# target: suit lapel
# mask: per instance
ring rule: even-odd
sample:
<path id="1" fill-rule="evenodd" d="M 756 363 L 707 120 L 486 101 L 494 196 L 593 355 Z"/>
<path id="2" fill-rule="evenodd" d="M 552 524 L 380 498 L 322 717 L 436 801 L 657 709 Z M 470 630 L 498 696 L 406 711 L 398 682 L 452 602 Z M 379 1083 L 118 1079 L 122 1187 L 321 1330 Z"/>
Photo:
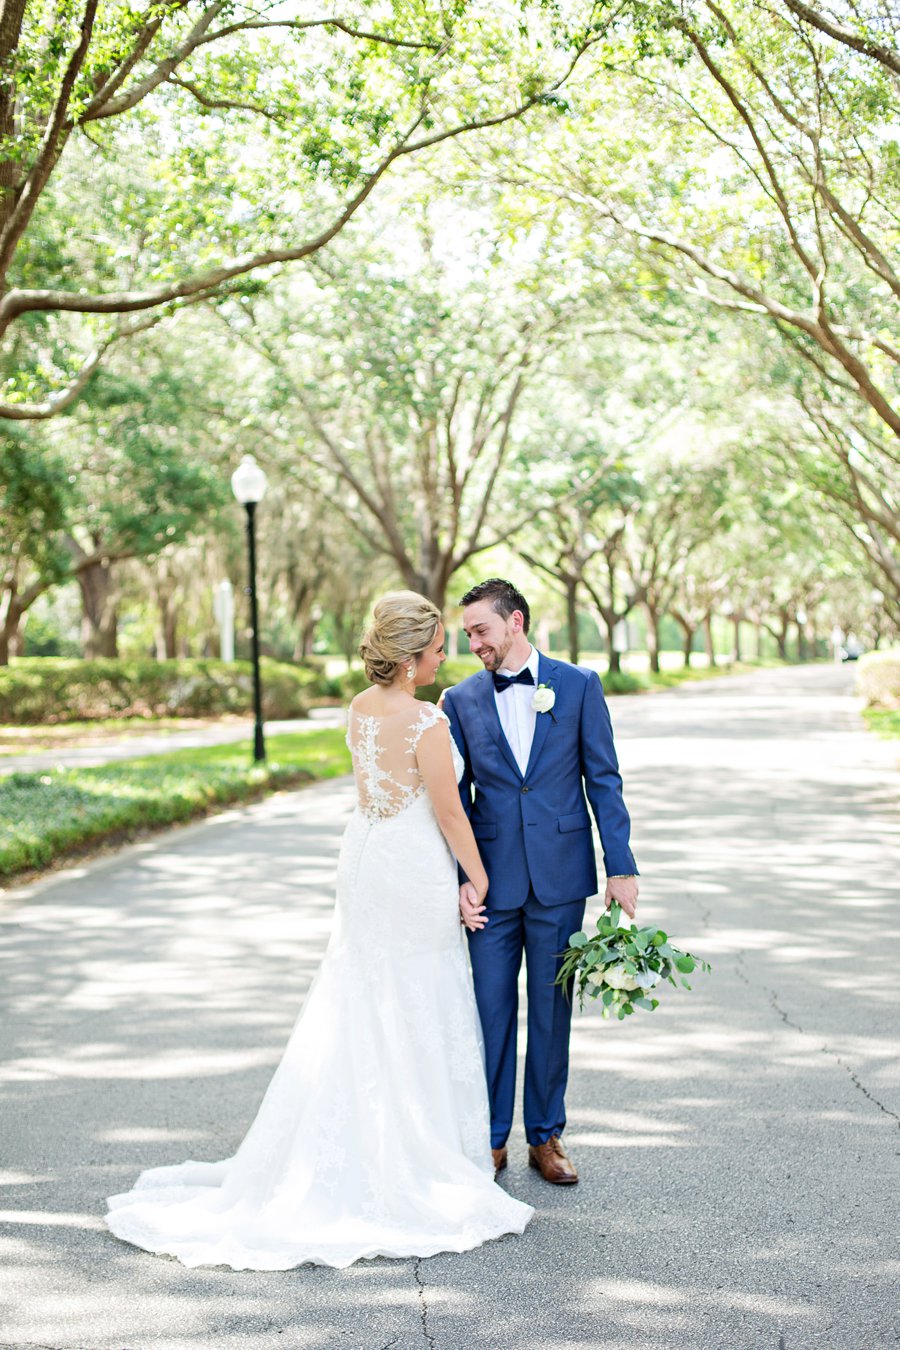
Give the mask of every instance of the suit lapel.
<path id="1" fill-rule="evenodd" d="M 497 711 L 492 677 L 488 671 L 481 671 L 477 677 L 478 686 L 475 691 L 475 700 L 487 730 L 510 766 L 520 779 L 522 775 L 511 747 L 503 731 Z"/>
<path id="2" fill-rule="evenodd" d="M 553 721 L 552 712 L 536 713 L 534 734 L 526 769 L 525 778 L 533 771 L 541 752 Z M 558 669 L 557 664 L 539 652 L 538 679 L 537 683 L 549 685 L 556 692 L 557 681 L 555 677 Z"/>

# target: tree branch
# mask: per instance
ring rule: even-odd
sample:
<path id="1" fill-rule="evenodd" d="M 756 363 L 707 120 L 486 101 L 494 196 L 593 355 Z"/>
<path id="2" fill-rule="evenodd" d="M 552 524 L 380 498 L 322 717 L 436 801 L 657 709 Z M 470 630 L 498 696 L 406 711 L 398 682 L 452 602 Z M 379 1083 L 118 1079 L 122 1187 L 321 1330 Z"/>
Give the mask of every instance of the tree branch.
<path id="1" fill-rule="evenodd" d="M 900 75 L 900 55 L 884 44 L 860 35 L 849 28 L 824 15 L 802 0 L 782 0 L 792 13 L 828 36 L 860 53 L 871 57 L 896 75 Z"/>

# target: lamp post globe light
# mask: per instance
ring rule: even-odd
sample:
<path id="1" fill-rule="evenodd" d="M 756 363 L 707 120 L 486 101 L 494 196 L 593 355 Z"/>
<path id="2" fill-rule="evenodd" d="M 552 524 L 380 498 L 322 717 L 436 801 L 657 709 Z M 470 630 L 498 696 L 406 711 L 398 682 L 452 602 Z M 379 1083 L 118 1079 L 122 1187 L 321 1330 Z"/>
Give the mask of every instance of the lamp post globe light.
<path id="1" fill-rule="evenodd" d="M 249 567 L 249 580 L 248 591 L 250 602 L 255 725 L 254 730 L 254 761 L 260 762 L 265 760 L 259 654 L 259 636 L 256 575 L 255 508 L 266 492 L 267 477 L 252 455 L 245 455 L 236 471 L 231 476 L 231 486 L 236 499 L 246 508 Z"/>

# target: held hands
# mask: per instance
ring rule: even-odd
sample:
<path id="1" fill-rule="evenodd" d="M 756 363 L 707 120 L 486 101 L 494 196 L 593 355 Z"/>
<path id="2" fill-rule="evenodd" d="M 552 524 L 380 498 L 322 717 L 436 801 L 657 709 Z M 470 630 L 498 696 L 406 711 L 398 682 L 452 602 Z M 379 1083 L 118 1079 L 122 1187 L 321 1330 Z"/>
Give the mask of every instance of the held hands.
<path id="1" fill-rule="evenodd" d="M 488 920 L 483 913 L 485 906 L 483 902 L 483 897 L 485 892 L 480 895 L 478 890 L 472 882 L 464 882 L 459 889 L 459 906 L 461 921 L 468 930 L 474 932 L 484 927 Z"/>
<path id="2" fill-rule="evenodd" d="M 609 878 L 607 882 L 604 901 L 606 909 L 610 908 L 613 902 L 619 905 L 630 919 L 634 919 L 639 891 L 637 876 L 617 876 Z"/>

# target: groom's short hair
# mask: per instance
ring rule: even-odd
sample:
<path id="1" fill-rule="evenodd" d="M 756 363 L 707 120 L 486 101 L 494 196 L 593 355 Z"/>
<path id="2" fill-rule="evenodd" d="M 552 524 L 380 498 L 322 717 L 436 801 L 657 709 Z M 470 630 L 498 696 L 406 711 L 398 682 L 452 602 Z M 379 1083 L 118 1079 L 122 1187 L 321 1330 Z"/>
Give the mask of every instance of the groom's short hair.
<path id="1" fill-rule="evenodd" d="M 516 609 L 523 614 L 523 630 L 527 635 L 530 624 L 530 609 L 527 601 L 520 591 L 510 582 L 499 578 L 490 578 L 471 588 L 461 599 L 460 604 L 464 607 L 483 600 L 488 600 L 495 611 L 507 620 Z"/>

